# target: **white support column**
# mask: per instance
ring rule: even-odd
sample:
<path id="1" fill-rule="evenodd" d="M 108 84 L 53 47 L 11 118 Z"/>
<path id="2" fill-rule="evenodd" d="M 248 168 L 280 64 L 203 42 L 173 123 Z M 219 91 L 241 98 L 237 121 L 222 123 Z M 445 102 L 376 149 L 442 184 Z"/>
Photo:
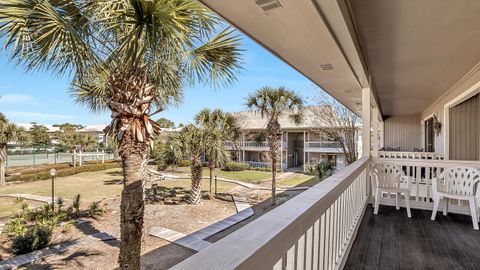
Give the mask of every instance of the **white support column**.
<path id="1" fill-rule="evenodd" d="M 373 120 L 372 132 L 373 134 L 373 138 L 372 144 L 373 142 L 373 147 L 372 156 L 374 157 L 378 157 L 378 149 L 380 148 L 379 133 L 379 117 L 380 117 L 378 108 L 373 108 L 372 114 Z"/>
<path id="2" fill-rule="evenodd" d="M 362 91 L 362 156 L 367 156 L 368 158 L 371 154 L 371 93 L 370 88 L 363 88 Z"/>
<path id="3" fill-rule="evenodd" d="M 283 133 L 282 131 L 281 140 L 281 160 L 280 158 L 281 163 L 280 166 L 282 171 L 283 169 Z"/>
<path id="4" fill-rule="evenodd" d="M 285 162 L 288 169 L 288 147 L 289 149 L 288 142 L 288 132 L 285 132 L 286 136 L 286 140 L 285 143 L 286 141 L 285 147 L 286 151 L 285 152 Z M 283 147 L 282 150 L 283 152 Z"/>
<path id="5" fill-rule="evenodd" d="M 242 162 L 245 162 L 245 149 L 244 151 L 245 147 L 245 133 L 242 133 Z"/>
<path id="6" fill-rule="evenodd" d="M 306 169 L 306 148 L 307 150 L 306 145 L 306 133 L 304 130 L 303 139 L 303 162 L 304 172 Z"/>
<path id="7" fill-rule="evenodd" d="M 384 148 L 385 144 L 384 146 L 384 125 L 385 125 L 384 121 L 381 121 L 380 124 L 379 129 L 380 127 L 380 142 L 379 144 L 380 148 Z"/>

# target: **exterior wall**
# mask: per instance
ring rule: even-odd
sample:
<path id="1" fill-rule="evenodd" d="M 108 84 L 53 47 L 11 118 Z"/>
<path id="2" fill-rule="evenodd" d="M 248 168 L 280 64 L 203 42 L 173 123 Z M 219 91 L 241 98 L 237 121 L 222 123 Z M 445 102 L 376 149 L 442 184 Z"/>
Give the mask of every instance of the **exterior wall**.
<path id="1" fill-rule="evenodd" d="M 450 110 L 449 115 L 449 158 L 455 160 L 480 160 L 480 100 L 479 93 L 473 97 L 449 109 Z"/>
<path id="2" fill-rule="evenodd" d="M 391 147 L 393 148 L 400 147 L 401 151 L 413 151 L 414 147 L 422 148 L 421 117 L 419 113 L 414 115 L 406 115 L 392 116 L 387 118 L 384 122 L 384 147 Z"/>
<path id="3" fill-rule="evenodd" d="M 445 140 L 446 136 L 446 129 L 448 124 L 446 122 L 446 116 L 447 114 L 445 108 L 450 103 L 457 99 L 467 92 L 472 92 L 472 96 L 475 91 L 478 93 L 478 89 L 480 86 L 480 65 L 475 67 L 460 80 L 454 85 L 443 95 L 438 99 L 422 113 L 422 120 L 427 118 L 434 114 L 435 114 L 442 125 L 441 131 L 435 139 L 435 152 L 440 153 L 444 153 L 449 147 L 445 147 L 447 143 Z"/>

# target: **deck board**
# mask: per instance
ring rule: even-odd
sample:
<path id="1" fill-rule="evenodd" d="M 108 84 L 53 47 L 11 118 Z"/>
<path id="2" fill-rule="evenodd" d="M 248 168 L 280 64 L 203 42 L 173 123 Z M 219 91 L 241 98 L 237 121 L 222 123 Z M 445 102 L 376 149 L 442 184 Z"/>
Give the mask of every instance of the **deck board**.
<path id="1" fill-rule="evenodd" d="M 376 217 L 370 204 L 366 211 L 344 269 L 480 269 L 480 231 L 473 230 L 470 216 L 453 214 L 444 217 L 439 211 L 435 222 L 430 220 L 431 211 L 412 210 L 412 219 L 407 218 L 406 209 L 397 210 L 393 207 L 385 206 L 380 206 L 379 213 Z"/>

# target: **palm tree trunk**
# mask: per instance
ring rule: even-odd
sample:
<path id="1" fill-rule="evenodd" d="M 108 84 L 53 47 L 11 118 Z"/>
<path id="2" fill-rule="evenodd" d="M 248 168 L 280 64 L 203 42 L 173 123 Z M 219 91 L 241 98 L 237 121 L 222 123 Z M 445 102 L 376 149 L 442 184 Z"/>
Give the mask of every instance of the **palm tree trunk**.
<path id="1" fill-rule="evenodd" d="M 270 119 L 267 125 L 268 138 L 267 136 L 270 152 L 270 157 L 272 165 L 272 189 L 271 204 L 276 206 L 276 181 L 277 165 L 279 158 L 280 160 L 280 155 L 279 151 L 281 142 L 281 132 L 280 125 L 277 119 Z"/>
<path id="2" fill-rule="evenodd" d="M 200 182 L 202 178 L 202 165 L 201 161 L 199 157 L 193 157 L 191 161 L 191 174 L 192 176 L 191 191 L 188 202 L 191 204 L 197 204 L 200 202 L 201 196 L 201 189 Z"/>
<path id="3" fill-rule="evenodd" d="M 132 139 L 129 131 L 127 131 L 119 148 L 119 153 L 122 159 L 124 174 L 124 186 L 121 198 L 121 238 L 119 260 L 120 269 L 140 269 L 140 261 L 144 210 L 142 173 L 145 158 L 147 157 L 148 147 L 145 143 L 136 142 Z"/>
<path id="4" fill-rule="evenodd" d="M 4 186 L 6 185 L 5 180 L 5 171 L 7 155 L 7 144 L 0 144 L 0 186 Z"/>
<path id="5" fill-rule="evenodd" d="M 215 162 L 211 160 L 209 160 L 209 165 L 208 163 L 209 169 L 209 175 L 210 181 L 209 192 L 211 195 L 212 191 L 212 187 L 213 179 L 215 171 Z"/>

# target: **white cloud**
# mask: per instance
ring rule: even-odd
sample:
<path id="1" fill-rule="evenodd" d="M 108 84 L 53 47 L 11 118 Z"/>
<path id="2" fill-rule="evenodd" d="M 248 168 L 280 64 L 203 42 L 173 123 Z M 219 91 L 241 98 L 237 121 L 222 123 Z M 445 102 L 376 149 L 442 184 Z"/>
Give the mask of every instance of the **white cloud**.
<path id="1" fill-rule="evenodd" d="M 0 94 L 0 104 L 20 104 L 37 104 L 33 96 L 26 94 L 20 94 L 9 93 L 5 94 Z"/>
<path id="2" fill-rule="evenodd" d="M 7 118 L 16 119 L 20 118 L 24 119 L 28 119 L 30 121 L 35 121 L 42 122 L 38 120 L 51 120 L 70 119 L 75 118 L 71 115 L 59 114 L 52 114 L 36 112 L 16 111 L 6 111 Z"/>

